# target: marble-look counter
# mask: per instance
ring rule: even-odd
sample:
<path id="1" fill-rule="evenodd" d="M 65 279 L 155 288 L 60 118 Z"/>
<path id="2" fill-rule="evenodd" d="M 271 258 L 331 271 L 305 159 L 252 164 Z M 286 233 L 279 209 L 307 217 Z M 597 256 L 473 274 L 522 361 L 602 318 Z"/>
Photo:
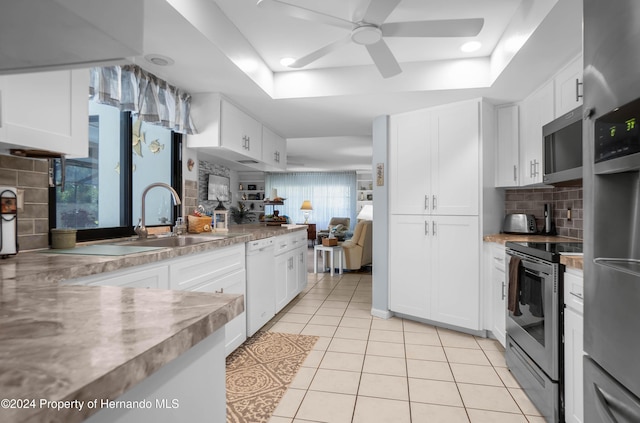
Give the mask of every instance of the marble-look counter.
<path id="1" fill-rule="evenodd" d="M 212 241 L 179 247 L 169 247 L 141 253 L 119 256 L 80 255 L 58 254 L 45 250 L 26 252 L 22 252 L 5 260 L 0 260 L 0 281 L 30 281 L 37 279 L 41 282 L 55 283 L 70 279 L 113 271 L 133 266 L 151 263 L 222 247 L 264 238 L 281 235 L 300 230 L 306 230 L 306 226 L 291 228 L 253 224 L 232 226 L 229 234 L 211 233 Z M 225 239 L 213 239 L 222 235 Z M 209 236 L 204 233 L 197 236 Z M 114 242 L 118 240 L 110 240 L 105 242 Z"/>
<path id="2" fill-rule="evenodd" d="M 558 236 L 533 235 L 523 234 L 510 234 L 501 233 L 497 234 L 485 235 L 482 241 L 498 243 L 504 245 L 507 241 L 514 242 L 582 242 L 582 240 L 574 238 Z M 573 256 L 561 255 L 560 263 L 565 265 L 565 266 L 579 269 L 583 269 L 583 256 Z"/>
<path id="3" fill-rule="evenodd" d="M 114 399 L 219 329 L 244 310 L 242 295 L 94 286 L 74 286 L 56 283 L 65 280 L 153 262 L 300 230 L 307 227 L 287 228 L 254 225 L 238 225 L 223 239 L 216 239 L 190 246 L 166 248 L 124 256 L 102 256 L 55 254 L 46 250 L 21 253 L 0 262 L 0 394 L 0 399 L 19 400 L 35 400 L 35 407 L 21 408 L 0 408 L 0 422 L 80 422 L 96 411 L 84 407 L 82 411 L 71 408 L 58 411 L 41 405 L 40 401 L 60 401 Z"/>

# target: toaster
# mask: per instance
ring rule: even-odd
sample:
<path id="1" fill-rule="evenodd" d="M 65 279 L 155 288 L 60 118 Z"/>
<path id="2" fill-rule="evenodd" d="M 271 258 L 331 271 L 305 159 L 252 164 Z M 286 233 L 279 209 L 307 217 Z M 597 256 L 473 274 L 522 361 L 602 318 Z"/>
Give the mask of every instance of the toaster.
<path id="1" fill-rule="evenodd" d="M 534 215 L 521 213 L 517 213 L 513 214 L 507 214 L 504 219 L 503 230 L 504 234 L 505 233 L 532 234 L 537 232 L 536 220 Z"/>

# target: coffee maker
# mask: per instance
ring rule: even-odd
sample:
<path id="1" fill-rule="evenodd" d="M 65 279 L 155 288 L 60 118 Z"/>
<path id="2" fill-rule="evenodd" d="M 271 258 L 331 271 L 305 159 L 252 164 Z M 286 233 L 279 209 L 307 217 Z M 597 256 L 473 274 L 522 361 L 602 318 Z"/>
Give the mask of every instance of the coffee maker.
<path id="1" fill-rule="evenodd" d="M 15 187 L 0 187 L 0 258 L 7 258 L 8 256 L 17 254 L 18 250 L 17 239 L 17 192 Z"/>

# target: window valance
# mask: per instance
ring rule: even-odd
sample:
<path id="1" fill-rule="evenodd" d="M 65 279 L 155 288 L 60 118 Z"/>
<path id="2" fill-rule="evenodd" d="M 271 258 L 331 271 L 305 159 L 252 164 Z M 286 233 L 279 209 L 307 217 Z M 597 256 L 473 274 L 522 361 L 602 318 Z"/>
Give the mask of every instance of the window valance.
<path id="1" fill-rule="evenodd" d="M 135 65 L 119 66 L 97 67 L 91 69 L 90 86 L 90 98 L 99 103 L 111 105 L 117 107 L 123 111 L 130 111 L 138 114 L 141 120 L 151 123 L 160 125 L 179 133 L 191 134 L 196 132 L 190 117 L 191 95 L 169 84 L 163 80 Z"/>

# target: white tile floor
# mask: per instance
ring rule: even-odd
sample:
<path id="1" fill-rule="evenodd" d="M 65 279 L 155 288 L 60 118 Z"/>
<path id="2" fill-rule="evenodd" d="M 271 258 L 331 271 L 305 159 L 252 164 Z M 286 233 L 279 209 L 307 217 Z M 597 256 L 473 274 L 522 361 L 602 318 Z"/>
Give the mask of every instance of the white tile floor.
<path id="1" fill-rule="evenodd" d="M 311 274 L 307 289 L 266 325 L 265 330 L 320 336 L 318 341 L 275 411 L 269 423 L 349 422 L 360 423 L 459 422 L 476 423 L 545 422 L 506 368 L 501 345 L 494 341 L 397 318 L 386 320 L 370 316 L 372 290 L 371 275 L 348 273 L 331 277 L 327 274 Z"/>

